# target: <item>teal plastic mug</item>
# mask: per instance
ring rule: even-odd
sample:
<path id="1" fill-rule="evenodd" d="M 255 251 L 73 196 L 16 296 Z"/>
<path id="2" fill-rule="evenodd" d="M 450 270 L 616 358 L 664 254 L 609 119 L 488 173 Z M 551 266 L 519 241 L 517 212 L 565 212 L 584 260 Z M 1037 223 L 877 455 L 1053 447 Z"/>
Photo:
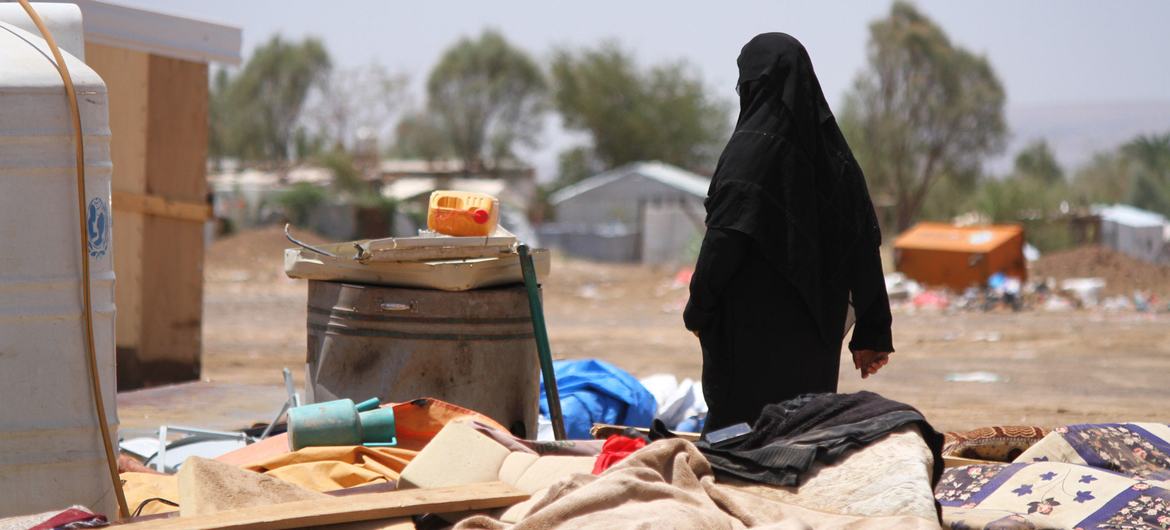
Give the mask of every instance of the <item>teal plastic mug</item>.
<path id="1" fill-rule="evenodd" d="M 316 446 L 335 446 L 358 445 L 363 441 L 362 425 L 358 410 L 353 401 L 349 399 L 338 400 L 307 405 L 290 409 L 288 413 L 289 420 L 288 424 L 289 442 L 291 450 L 298 450 L 305 447 Z"/>
<path id="2" fill-rule="evenodd" d="M 360 413 L 360 420 L 364 445 L 373 447 L 382 446 L 392 446 L 396 445 L 395 417 L 393 408 L 389 406 Z"/>

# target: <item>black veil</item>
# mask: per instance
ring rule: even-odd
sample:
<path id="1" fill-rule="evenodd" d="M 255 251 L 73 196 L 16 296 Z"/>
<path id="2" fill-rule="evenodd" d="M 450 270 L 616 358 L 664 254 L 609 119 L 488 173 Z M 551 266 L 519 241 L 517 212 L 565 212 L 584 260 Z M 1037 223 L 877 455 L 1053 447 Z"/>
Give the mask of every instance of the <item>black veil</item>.
<path id="1" fill-rule="evenodd" d="M 736 127 L 716 167 L 706 202 L 708 228 L 732 229 L 750 237 L 769 261 L 800 291 L 826 341 L 839 341 L 844 324 L 850 286 L 850 262 L 861 252 L 873 252 L 882 237 L 862 172 L 856 162 L 823 95 L 807 51 L 799 41 L 783 32 L 757 35 L 742 48 L 738 61 L 740 73 L 737 87 L 741 105 Z"/>

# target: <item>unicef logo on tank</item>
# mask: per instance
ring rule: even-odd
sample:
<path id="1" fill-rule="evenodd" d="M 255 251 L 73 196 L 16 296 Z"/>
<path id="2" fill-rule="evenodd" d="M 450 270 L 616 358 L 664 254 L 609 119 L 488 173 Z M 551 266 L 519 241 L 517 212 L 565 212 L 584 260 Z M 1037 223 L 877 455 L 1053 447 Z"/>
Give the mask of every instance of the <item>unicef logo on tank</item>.
<path id="1" fill-rule="evenodd" d="M 109 246 L 109 212 L 105 201 L 101 198 L 94 198 L 89 202 L 87 210 L 87 224 L 88 252 L 91 257 L 102 257 L 107 253 Z"/>

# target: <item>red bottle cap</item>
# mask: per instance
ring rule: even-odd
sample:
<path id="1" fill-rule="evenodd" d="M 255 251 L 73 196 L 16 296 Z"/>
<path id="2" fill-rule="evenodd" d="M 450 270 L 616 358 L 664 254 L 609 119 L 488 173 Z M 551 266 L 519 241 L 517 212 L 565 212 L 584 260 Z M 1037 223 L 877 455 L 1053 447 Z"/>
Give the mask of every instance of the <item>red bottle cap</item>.
<path id="1" fill-rule="evenodd" d="M 490 215 L 486 210 L 480 209 L 474 209 L 472 212 L 472 216 L 474 221 L 479 224 L 484 224 L 488 222 Z"/>

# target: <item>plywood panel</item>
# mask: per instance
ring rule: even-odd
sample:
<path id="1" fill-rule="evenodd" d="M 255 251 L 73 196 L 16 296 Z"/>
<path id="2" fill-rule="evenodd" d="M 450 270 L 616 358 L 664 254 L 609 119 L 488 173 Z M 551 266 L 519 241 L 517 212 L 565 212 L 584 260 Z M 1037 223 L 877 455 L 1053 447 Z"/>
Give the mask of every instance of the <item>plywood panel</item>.
<path id="1" fill-rule="evenodd" d="M 198 378 L 200 369 L 204 241 L 204 226 L 202 222 L 147 215 L 144 223 L 142 293 L 142 337 L 139 358 L 147 375 L 146 384 L 156 384 Z M 151 55 L 148 66 L 148 105 L 146 175 L 146 194 L 182 202 L 206 202 L 205 170 L 207 145 L 208 71 L 206 64 Z"/>
<path id="2" fill-rule="evenodd" d="M 501 482 L 493 482 L 429 489 L 415 489 L 347 496 L 318 500 L 300 501 L 226 511 L 204 516 L 169 518 L 132 523 L 123 527 L 129 530 L 201 530 L 208 529 L 275 530 L 312 527 L 402 517 L 427 513 L 445 513 L 508 507 L 530 498 L 528 494 Z M 390 528 L 410 528 L 408 520 L 386 522 Z"/>
<path id="3" fill-rule="evenodd" d="M 109 101 L 109 123 L 111 131 L 111 158 L 113 163 L 112 192 L 143 193 L 146 187 L 146 142 L 148 70 L 149 56 L 145 53 L 86 43 L 87 64 L 100 74 L 107 85 Z M 135 349 L 139 346 L 142 309 L 141 303 L 143 218 L 142 214 L 121 209 L 115 200 L 113 220 L 116 285 L 115 300 L 117 307 L 116 339 L 119 349 Z"/>

